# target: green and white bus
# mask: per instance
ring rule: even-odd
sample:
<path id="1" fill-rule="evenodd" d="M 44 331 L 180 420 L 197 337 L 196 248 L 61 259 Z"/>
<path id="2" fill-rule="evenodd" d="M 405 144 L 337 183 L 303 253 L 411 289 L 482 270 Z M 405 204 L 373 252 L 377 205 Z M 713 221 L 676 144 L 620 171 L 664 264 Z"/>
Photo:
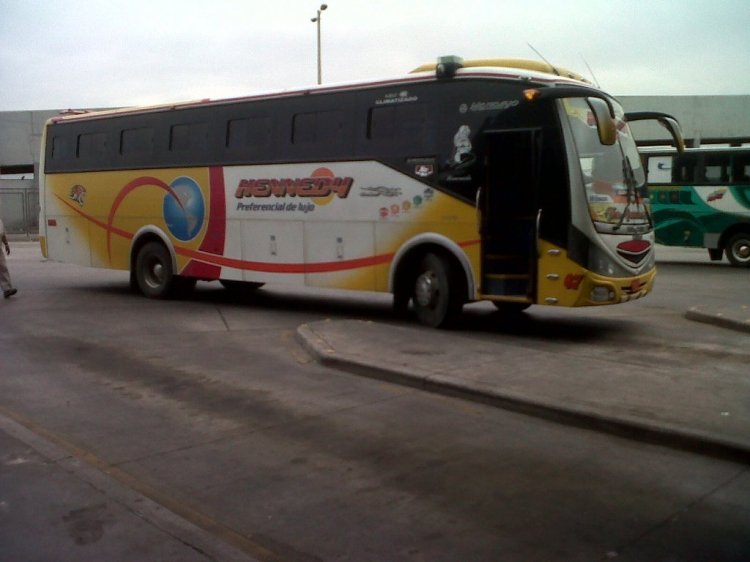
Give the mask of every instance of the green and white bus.
<path id="1" fill-rule="evenodd" d="M 750 267 L 750 147 L 704 148 L 687 149 L 681 154 L 672 149 L 641 148 L 641 152 L 648 183 L 657 243 L 670 246 L 699 247 L 707 248 L 712 260 L 719 261 L 724 253 L 730 263 L 737 267 Z"/>

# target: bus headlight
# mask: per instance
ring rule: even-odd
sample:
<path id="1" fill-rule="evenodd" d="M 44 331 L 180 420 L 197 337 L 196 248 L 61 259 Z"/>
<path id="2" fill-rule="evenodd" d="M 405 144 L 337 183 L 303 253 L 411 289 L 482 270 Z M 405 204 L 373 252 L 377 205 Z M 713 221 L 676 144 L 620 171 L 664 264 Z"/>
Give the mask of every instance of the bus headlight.
<path id="1" fill-rule="evenodd" d="M 589 251 L 588 269 L 593 272 L 608 277 L 629 277 L 633 273 L 626 271 L 623 267 L 616 263 L 615 259 L 596 246 L 590 244 Z"/>
<path id="2" fill-rule="evenodd" d="M 611 288 L 606 286 L 598 285 L 593 288 L 590 293 L 590 300 L 593 302 L 609 302 L 615 300 L 615 293 Z"/>

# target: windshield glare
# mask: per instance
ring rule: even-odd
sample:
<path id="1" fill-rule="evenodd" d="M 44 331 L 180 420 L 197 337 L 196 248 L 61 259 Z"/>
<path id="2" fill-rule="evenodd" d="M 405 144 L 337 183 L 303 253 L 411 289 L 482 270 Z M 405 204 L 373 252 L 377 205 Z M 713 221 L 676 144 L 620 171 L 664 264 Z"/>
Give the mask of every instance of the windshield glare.
<path id="1" fill-rule="evenodd" d="M 633 226 L 649 226 L 648 196 L 645 184 L 645 175 L 634 139 L 628 126 L 624 119 L 624 112 L 620 104 L 614 103 L 617 140 L 613 146 L 602 145 L 597 130 L 594 114 L 585 98 L 570 98 L 563 101 L 566 113 L 573 134 L 585 187 L 590 216 L 599 231 L 612 232 L 626 225 Z"/>

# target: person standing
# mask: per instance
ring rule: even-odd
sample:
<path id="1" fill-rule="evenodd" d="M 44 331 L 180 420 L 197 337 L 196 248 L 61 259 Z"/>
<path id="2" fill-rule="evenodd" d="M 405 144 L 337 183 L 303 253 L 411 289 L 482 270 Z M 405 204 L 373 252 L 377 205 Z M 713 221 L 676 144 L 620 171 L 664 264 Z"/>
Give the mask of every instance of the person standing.
<path id="1" fill-rule="evenodd" d="M 0 249 L 0 287 L 3 291 L 4 298 L 8 298 L 17 293 L 17 289 L 12 286 L 9 271 L 7 267 L 6 258 L 5 256 L 10 254 L 10 249 L 8 239 L 7 239 L 2 219 L 0 219 L 0 243 L 2 243 L 4 247 L 4 253 Z"/>

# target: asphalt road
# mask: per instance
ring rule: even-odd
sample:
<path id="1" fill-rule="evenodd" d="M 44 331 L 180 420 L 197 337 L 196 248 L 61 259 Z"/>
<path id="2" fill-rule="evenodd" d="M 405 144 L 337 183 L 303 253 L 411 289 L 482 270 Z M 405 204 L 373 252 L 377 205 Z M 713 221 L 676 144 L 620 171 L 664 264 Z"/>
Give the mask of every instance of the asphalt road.
<path id="1" fill-rule="evenodd" d="M 43 262 L 35 245 L 15 243 L 9 266 L 20 293 L 0 306 L 0 559 L 15 560 L 444 560 L 747 560 L 750 551 L 750 477 L 747 466 L 576 428 L 327 369 L 314 362 L 293 336 L 298 325 L 329 318 L 365 318 L 388 328 L 393 322 L 387 296 L 264 289 L 252 298 L 238 300 L 216 286 L 202 283 L 191 301 L 153 302 L 128 293 L 127 274 Z M 648 350 L 642 360 L 674 361 L 676 377 L 684 364 L 702 362 L 719 376 L 745 368 L 748 335 L 687 321 L 683 309 L 696 301 L 722 307 L 746 296 L 747 274 L 689 253 L 661 263 L 657 290 L 645 300 L 620 307 L 567 311 L 533 308 L 522 325 L 502 319 L 487 305 L 471 305 L 461 328 L 461 336 L 503 341 L 525 348 L 533 365 L 535 348 L 606 358 L 618 350 Z"/>

